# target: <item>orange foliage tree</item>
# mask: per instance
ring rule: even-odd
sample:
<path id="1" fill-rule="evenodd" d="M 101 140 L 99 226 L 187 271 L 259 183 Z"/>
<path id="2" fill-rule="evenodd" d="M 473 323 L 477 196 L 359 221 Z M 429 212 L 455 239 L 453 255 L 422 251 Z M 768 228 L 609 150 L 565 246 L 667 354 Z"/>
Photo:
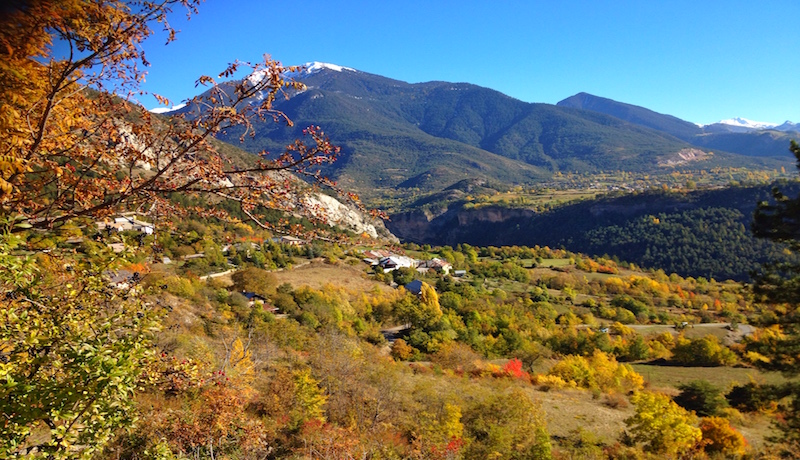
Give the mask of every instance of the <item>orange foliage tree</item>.
<path id="1" fill-rule="evenodd" d="M 201 76 L 196 83 L 210 89 L 188 102 L 193 116 L 162 120 L 136 104 L 124 103 L 123 99 L 144 94 L 139 87 L 148 63 L 141 45 L 156 24 L 162 26 L 172 41 L 176 31 L 169 25 L 168 15 L 174 7 L 182 7 L 194 15 L 201 0 L 115 1 L 86 1 L 30 0 L 15 2 L 0 23 L 0 211 L 6 215 L 17 214 L 36 228 L 53 228 L 76 217 L 108 215 L 121 209 L 133 209 L 146 205 L 156 210 L 171 209 L 166 197 L 173 192 L 211 195 L 239 202 L 243 211 L 257 221 L 254 210 L 259 205 L 286 210 L 303 210 L 304 183 L 279 172 L 290 171 L 335 188 L 335 184 L 320 175 L 317 166 L 335 160 L 338 150 L 317 126 L 305 129 L 306 140 L 297 140 L 274 158 L 265 152 L 251 166 L 234 166 L 209 140 L 222 130 L 242 126 L 245 133 L 252 133 L 251 121 L 262 118 L 292 124 L 285 115 L 272 107 L 276 98 L 304 85 L 286 78 L 286 73 L 297 71 L 267 57 L 259 64 L 235 62 L 218 74 L 220 79 L 230 78 L 241 68 L 250 68 L 250 76 L 240 81 L 221 83 L 209 76 Z M 64 57 L 53 54 L 53 43 L 66 50 Z M 169 103 L 165 98 L 155 95 L 162 103 Z M 346 195 L 356 203 L 355 195 Z"/>
<path id="2" fill-rule="evenodd" d="M 702 432 L 703 445 L 706 452 L 713 453 L 719 453 L 731 457 L 743 455 L 745 451 L 746 442 L 742 434 L 732 427 L 727 419 L 721 417 L 711 416 L 702 418 L 699 427 Z"/>

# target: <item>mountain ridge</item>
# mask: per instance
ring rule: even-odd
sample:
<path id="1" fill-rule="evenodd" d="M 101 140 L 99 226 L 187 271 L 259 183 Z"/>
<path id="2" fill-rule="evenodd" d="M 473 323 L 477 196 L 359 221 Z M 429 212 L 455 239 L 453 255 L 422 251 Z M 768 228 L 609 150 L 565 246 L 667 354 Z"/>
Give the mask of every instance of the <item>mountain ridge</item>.
<path id="1" fill-rule="evenodd" d="M 611 114 L 583 108 L 521 101 L 495 90 L 468 83 L 433 82 L 409 83 L 333 64 L 311 63 L 308 70 L 299 72 L 298 79 L 306 89 L 288 92 L 286 99 L 276 100 L 275 107 L 295 122 L 293 127 L 277 125 L 270 121 L 256 125 L 255 136 L 246 138 L 242 147 L 250 152 L 280 151 L 295 138 L 302 137 L 302 127 L 313 125 L 323 127 L 334 143 L 342 147 L 341 160 L 322 171 L 344 185 L 362 192 L 383 188 L 417 189 L 424 191 L 440 190 L 465 178 L 482 178 L 514 183 L 528 183 L 542 180 L 559 171 L 581 172 L 612 171 L 657 172 L 670 165 L 701 162 L 704 167 L 748 164 L 754 160 L 744 156 L 731 155 L 717 145 L 699 146 L 686 141 L 702 131 L 696 125 L 635 106 L 604 100 L 609 107 L 623 107 L 626 113 Z M 685 159 L 678 163 L 672 161 L 683 152 L 698 148 L 714 148 L 714 155 L 682 155 Z M 232 129 L 218 137 L 231 142 L 238 141 L 242 131 Z M 192 114 L 198 107 L 187 106 L 175 113 Z"/>
<path id="2" fill-rule="evenodd" d="M 720 122 L 701 126 L 685 121 L 673 116 L 659 113 L 642 107 L 624 103 L 586 93 L 579 93 L 557 103 L 557 105 L 594 111 L 618 117 L 629 122 L 652 128 L 672 135 L 697 147 L 759 157 L 780 156 L 786 152 L 791 138 L 800 136 L 797 125 L 788 121 L 781 125 L 779 129 L 774 125 L 757 122 L 742 118 L 725 120 Z"/>

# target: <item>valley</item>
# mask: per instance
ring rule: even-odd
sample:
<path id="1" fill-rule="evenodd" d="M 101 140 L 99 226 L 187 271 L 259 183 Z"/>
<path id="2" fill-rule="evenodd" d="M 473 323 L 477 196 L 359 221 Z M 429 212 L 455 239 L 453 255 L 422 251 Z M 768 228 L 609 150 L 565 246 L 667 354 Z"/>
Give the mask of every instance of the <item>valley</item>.
<path id="1" fill-rule="evenodd" d="M 555 103 L 526 102 L 477 84 L 435 80 L 412 83 L 335 64 L 284 65 L 267 55 L 252 61 L 229 61 L 218 73 L 197 77 L 194 96 L 176 105 L 159 95 L 160 111 L 143 107 L 151 34 L 174 41 L 173 6 L 197 15 L 201 1 L 123 2 L 15 2 L 0 14 L 0 299 L 0 458 L 63 460 L 492 459 L 778 459 L 795 457 L 800 440 L 800 197 L 798 124 L 759 123 L 738 117 L 703 126 L 638 106 L 581 92 Z M 225 40 L 215 34 L 202 50 L 210 55 L 240 34 L 239 19 Z M 342 32 L 323 22 L 332 44 Z M 219 25 L 233 2 L 213 18 Z"/>

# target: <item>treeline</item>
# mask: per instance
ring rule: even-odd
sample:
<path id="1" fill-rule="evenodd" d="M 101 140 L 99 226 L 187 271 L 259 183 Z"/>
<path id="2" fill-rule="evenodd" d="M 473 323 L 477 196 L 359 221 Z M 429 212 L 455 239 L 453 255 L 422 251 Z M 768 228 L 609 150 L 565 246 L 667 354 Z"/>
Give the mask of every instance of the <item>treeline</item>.
<path id="1" fill-rule="evenodd" d="M 591 254 L 613 254 L 615 258 L 633 261 L 644 267 L 658 267 L 669 273 L 677 273 L 711 278 L 745 280 L 750 272 L 768 260 L 779 260 L 786 257 L 779 246 L 764 240 L 753 238 L 744 223 L 749 219 L 736 209 L 722 208 L 702 208 L 693 210 L 644 216 L 624 223 L 595 229 L 571 240 L 571 245 Z"/>

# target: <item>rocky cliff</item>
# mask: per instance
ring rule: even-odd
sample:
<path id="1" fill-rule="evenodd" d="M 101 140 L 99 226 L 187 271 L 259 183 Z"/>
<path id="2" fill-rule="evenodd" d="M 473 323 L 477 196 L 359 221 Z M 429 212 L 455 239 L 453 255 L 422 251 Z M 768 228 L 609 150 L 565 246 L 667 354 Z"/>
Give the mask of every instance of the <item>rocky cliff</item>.
<path id="1" fill-rule="evenodd" d="M 534 216 L 535 212 L 527 209 L 507 208 L 496 206 L 486 206 L 475 208 L 466 208 L 462 206 L 456 206 L 437 214 L 427 210 L 416 210 L 392 215 L 386 225 L 389 230 L 401 240 L 438 245 L 454 245 L 464 242 L 472 244 L 500 244 L 493 237 L 492 232 L 482 232 L 481 228 L 494 227 L 505 222 L 528 219 Z"/>

